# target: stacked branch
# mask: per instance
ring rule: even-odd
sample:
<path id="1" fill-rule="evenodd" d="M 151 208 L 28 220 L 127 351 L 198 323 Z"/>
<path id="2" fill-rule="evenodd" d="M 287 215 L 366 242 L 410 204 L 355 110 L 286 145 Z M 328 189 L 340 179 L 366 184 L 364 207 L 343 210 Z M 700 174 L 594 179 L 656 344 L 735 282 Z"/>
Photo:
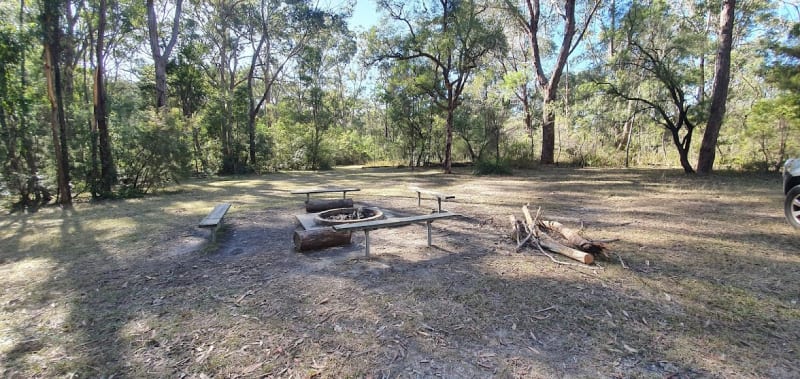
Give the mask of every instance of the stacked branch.
<path id="1" fill-rule="evenodd" d="M 529 244 L 544 252 L 545 250 L 562 255 L 586 264 L 592 264 L 597 254 L 605 258 L 610 258 L 606 252 L 606 245 L 601 242 L 589 240 L 581 236 L 575 231 L 568 228 L 559 222 L 542 220 L 540 209 L 533 217 L 527 205 L 522 207 L 525 220 L 518 220 L 511 214 L 510 219 L 512 226 L 512 236 L 516 241 L 518 250 Z"/>

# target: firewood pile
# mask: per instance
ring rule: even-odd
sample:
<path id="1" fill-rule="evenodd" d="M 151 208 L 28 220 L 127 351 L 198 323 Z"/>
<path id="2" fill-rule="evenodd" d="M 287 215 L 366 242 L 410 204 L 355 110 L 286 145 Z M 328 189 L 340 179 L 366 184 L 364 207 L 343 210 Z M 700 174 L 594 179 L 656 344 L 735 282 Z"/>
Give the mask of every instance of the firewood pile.
<path id="1" fill-rule="evenodd" d="M 548 252 L 556 253 L 578 261 L 585 264 L 592 264 L 596 258 L 609 259 L 606 243 L 602 241 L 595 241 L 584 238 L 574 230 L 568 228 L 559 222 L 543 220 L 540 207 L 534 217 L 526 204 L 522 209 L 525 220 L 519 220 L 513 215 L 509 216 L 512 226 L 511 236 L 516 242 L 518 251 L 526 247 L 530 247 L 546 255 L 555 262 L 559 263 Z"/>

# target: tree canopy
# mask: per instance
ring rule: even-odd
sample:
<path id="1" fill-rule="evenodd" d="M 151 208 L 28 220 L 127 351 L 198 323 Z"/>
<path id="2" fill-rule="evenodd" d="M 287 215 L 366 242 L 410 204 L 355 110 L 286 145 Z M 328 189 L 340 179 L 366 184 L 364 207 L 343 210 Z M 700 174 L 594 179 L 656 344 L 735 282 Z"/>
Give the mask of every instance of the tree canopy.
<path id="1" fill-rule="evenodd" d="M 783 1 L 600 1 L 428 0 L 375 2 L 375 25 L 359 32 L 350 26 L 355 2 L 328 6 L 305 0 L 147 0 L 42 0 L 34 2 L 0 0 L 0 156 L 0 191 L 19 209 L 32 209 L 55 199 L 67 207 L 75 195 L 102 198 L 140 195 L 183 177 L 329 168 L 346 164 L 421 166 L 438 165 L 450 173 L 454 162 L 473 163 L 477 173 L 509 173 L 511 168 L 551 164 L 621 166 L 652 165 L 681 167 L 686 173 L 711 172 L 711 168 L 775 170 L 786 157 L 800 154 L 799 14 Z M 703 138 L 701 145 L 693 141 L 698 132 Z"/>

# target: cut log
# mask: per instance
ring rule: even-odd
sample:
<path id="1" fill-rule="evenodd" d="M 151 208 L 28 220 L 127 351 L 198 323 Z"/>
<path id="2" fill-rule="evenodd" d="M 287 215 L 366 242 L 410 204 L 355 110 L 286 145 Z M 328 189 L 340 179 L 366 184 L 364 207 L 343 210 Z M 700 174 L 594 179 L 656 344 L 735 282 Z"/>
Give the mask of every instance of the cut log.
<path id="1" fill-rule="evenodd" d="M 606 246 L 604 243 L 600 242 L 587 240 L 576 232 L 568 228 L 559 222 L 553 221 L 541 221 L 540 223 L 543 228 L 559 233 L 565 238 L 568 243 L 567 245 L 585 252 L 596 254 L 602 254 L 605 258 L 609 258 L 607 253 L 605 252 Z"/>
<path id="2" fill-rule="evenodd" d="M 296 251 L 303 251 L 316 250 L 324 248 L 347 245 L 351 243 L 351 232 L 347 231 L 343 232 L 339 232 L 335 231 L 331 228 L 318 228 L 320 229 L 300 230 L 296 230 L 293 237 Z"/>
<path id="3" fill-rule="evenodd" d="M 331 209 L 342 208 L 353 208 L 353 200 L 349 198 L 345 199 L 318 199 L 308 200 L 306 204 L 306 211 L 309 213 L 315 213 L 320 212 Z"/>
<path id="4" fill-rule="evenodd" d="M 560 243 L 542 231 L 539 235 L 539 243 L 541 247 L 553 252 L 560 254 L 583 263 L 588 265 L 592 263 L 594 259 L 593 255 L 588 253 L 571 248 Z"/>

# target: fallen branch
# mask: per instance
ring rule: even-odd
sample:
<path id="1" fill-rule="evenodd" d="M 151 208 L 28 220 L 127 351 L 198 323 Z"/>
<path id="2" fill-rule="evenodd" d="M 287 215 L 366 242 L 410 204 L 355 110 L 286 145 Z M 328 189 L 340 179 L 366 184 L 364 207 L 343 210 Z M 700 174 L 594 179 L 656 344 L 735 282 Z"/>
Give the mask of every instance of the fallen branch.
<path id="1" fill-rule="evenodd" d="M 562 224 L 556 221 L 540 221 L 538 226 L 540 226 L 550 231 L 555 231 L 564 237 L 568 243 L 569 246 L 591 254 L 602 254 L 606 259 L 610 258 L 606 252 L 606 245 L 601 242 L 589 240 L 581 236 L 576 232 L 568 228 Z"/>
<path id="2" fill-rule="evenodd" d="M 550 254 L 546 252 L 538 242 L 536 242 L 535 245 L 540 252 L 541 253 L 547 257 L 553 262 L 557 264 L 564 265 L 578 265 L 572 263 L 560 261 L 556 259 Z"/>
<path id="3" fill-rule="evenodd" d="M 542 223 L 537 222 L 541 212 L 541 207 L 537 212 L 537 216 L 535 220 L 531 215 L 527 205 L 522 207 L 523 214 L 525 218 L 527 226 L 536 238 L 536 243 L 547 250 L 569 257 L 585 264 L 591 264 L 594 259 L 594 255 L 561 244 L 550 236 L 538 226 Z"/>
<path id="4" fill-rule="evenodd" d="M 589 265 L 595 263 L 595 258 L 600 257 L 610 259 L 609 255 L 606 251 L 608 243 L 617 240 L 593 240 L 583 237 L 576 231 L 567 227 L 559 222 L 542 220 L 542 211 L 540 206 L 534 217 L 527 203 L 522 208 L 524 219 L 519 221 L 513 214 L 509 216 L 511 227 L 511 237 L 516 243 L 517 252 L 527 244 L 538 250 L 556 264 L 580 266 Z M 561 262 L 547 252 L 559 254 L 583 263 L 583 265 Z M 626 265 L 619 257 L 623 267 Z"/>

